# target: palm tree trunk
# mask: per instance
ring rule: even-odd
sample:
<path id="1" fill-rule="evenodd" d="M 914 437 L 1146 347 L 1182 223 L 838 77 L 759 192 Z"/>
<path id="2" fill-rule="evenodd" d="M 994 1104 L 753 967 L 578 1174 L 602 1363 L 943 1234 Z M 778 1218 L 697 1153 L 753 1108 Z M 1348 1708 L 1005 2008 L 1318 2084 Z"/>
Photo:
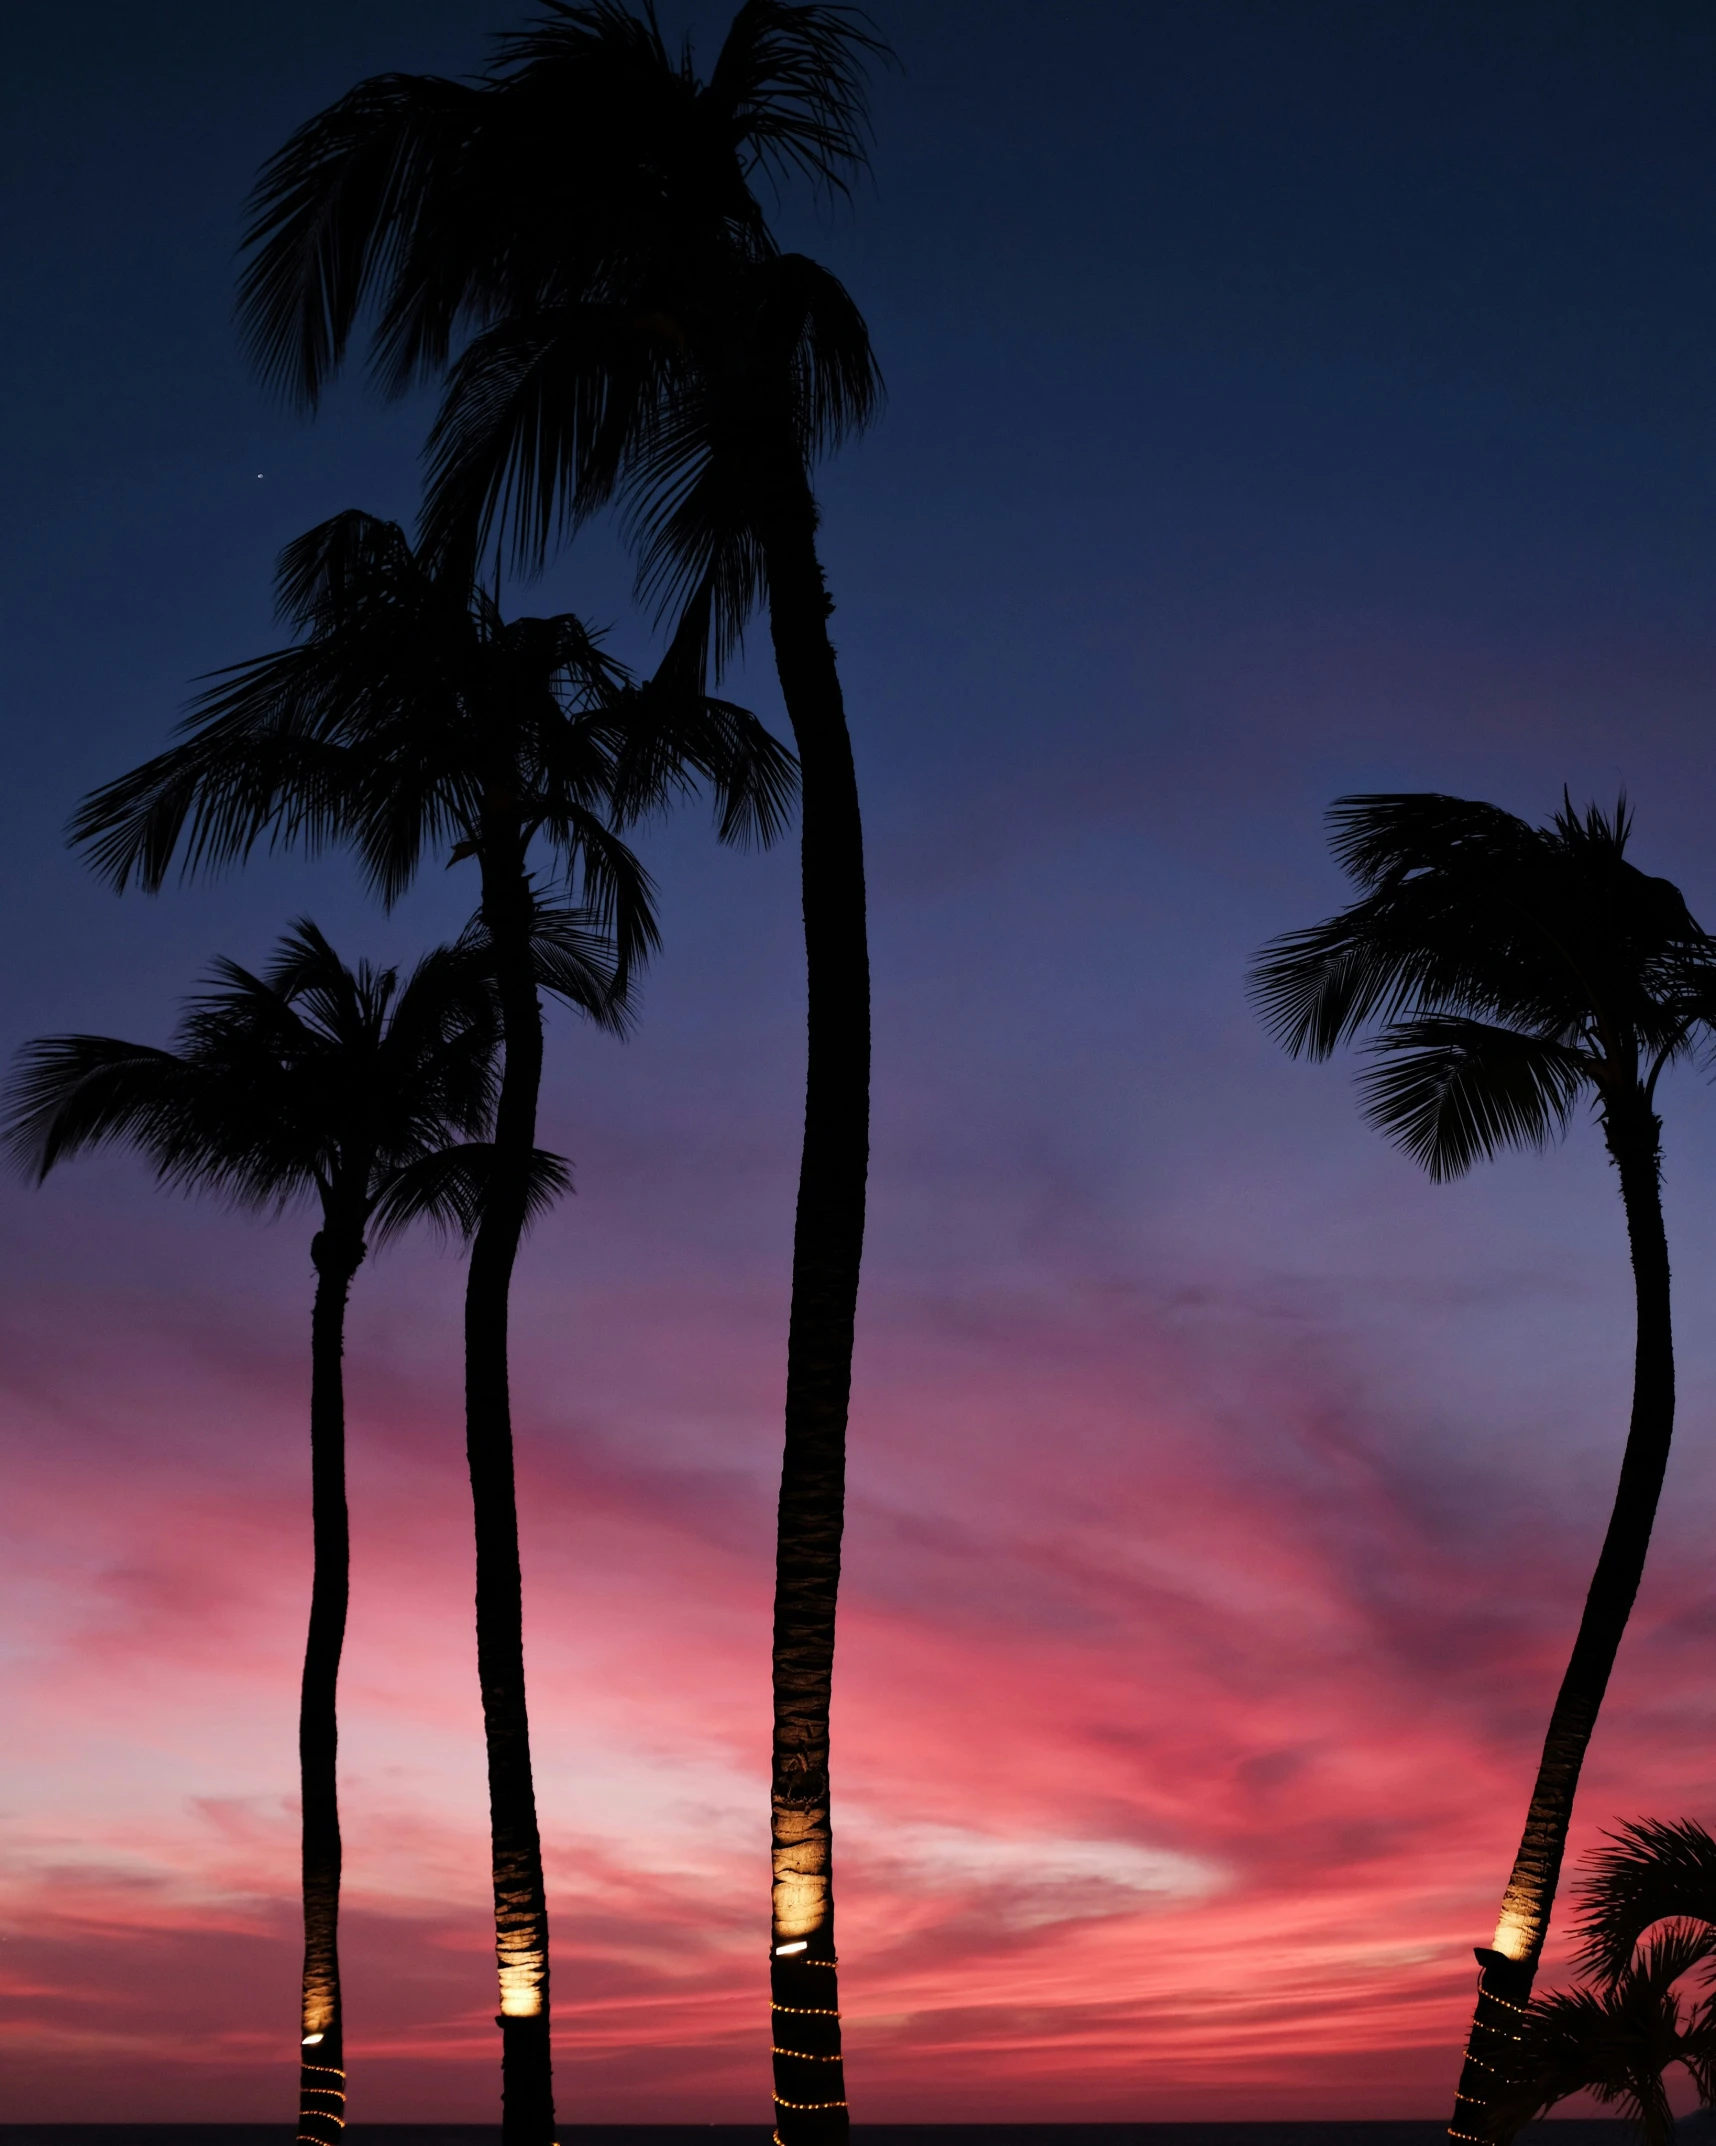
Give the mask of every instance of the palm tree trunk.
<path id="1" fill-rule="evenodd" d="M 553 2146 L 555 2129 L 549 2025 L 549 1950 L 544 1878 L 533 1783 L 523 1657 L 521 1577 L 508 1378 L 508 1312 L 511 1277 L 523 1229 L 543 1055 L 542 1025 L 529 948 L 531 893 L 519 859 L 493 860 L 484 855 L 483 914 L 494 945 L 504 1033 L 504 1068 L 495 1121 L 492 1179 L 471 1253 L 466 1299 L 467 1448 L 475 1525 L 477 1653 L 487 1747 L 503 2069 L 503 2146 Z"/>
<path id="2" fill-rule="evenodd" d="M 801 767 L 803 904 L 808 985 L 808 1050 L 805 1129 L 795 1227 L 773 1641 L 771 2015 L 777 2138 L 785 2146 L 840 2146 L 850 2129 L 841 2052 L 835 1937 L 829 1761 L 829 1718 L 844 1498 L 845 1440 L 864 1221 L 869 1132 L 869 984 L 861 823 L 852 753 L 827 621 L 831 606 L 815 547 L 815 506 L 801 477 L 764 537 L 774 652 Z"/>
<path id="3" fill-rule="evenodd" d="M 1618 1170 L 1627 1220 L 1637 1303 L 1635 1377 L 1630 1427 L 1612 1513 L 1567 1669 L 1555 1701 L 1521 1841 L 1491 1947 L 1479 1949 L 1479 1991 L 1449 2133 L 1458 2140 L 1487 2139 L 1485 2109 L 1505 2076 L 1518 2033 L 1518 2011 L 1528 2002 L 1549 1923 L 1582 1763 L 1641 1579 L 1669 1454 L 1674 1419 L 1674 1377 L 1669 1264 L 1660 1198 L 1660 1125 L 1642 1102 L 1626 1113 L 1612 1106 L 1604 1122 L 1608 1145 Z"/>
<path id="4" fill-rule="evenodd" d="M 298 2139 L 314 2146 L 336 2146 L 344 2123 L 345 2081 L 338 1939 L 342 1853 L 337 1798 L 337 1682 L 347 1619 L 349 1584 L 349 1536 L 346 1492 L 343 1384 L 343 1329 L 350 1282 L 365 1253 L 361 1236 L 324 1227 L 311 1244 L 317 1279 L 312 1318 L 311 1441 L 313 1560 L 311 1607 L 301 1688 L 299 1746 L 301 1787 L 304 1948 L 301 2008 Z"/>

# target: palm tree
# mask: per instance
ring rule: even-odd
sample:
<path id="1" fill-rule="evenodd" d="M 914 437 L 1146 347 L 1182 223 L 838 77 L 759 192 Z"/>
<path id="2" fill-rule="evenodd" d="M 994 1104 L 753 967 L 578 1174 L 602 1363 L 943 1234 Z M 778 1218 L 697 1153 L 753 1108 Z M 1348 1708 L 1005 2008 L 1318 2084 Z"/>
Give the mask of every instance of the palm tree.
<path id="1" fill-rule="evenodd" d="M 775 243 L 754 182 L 801 174 L 826 194 L 844 193 L 865 160 L 864 64 L 885 51 L 851 9 L 753 0 L 740 7 L 706 81 L 667 47 L 653 16 L 606 0 L 554 1 L 473 83 L 395 74 L 369 79 L 301 128 L 264 170 L 255 193 L 240 311 L 258 367 L 300 405 L 314 407 L 373 301 L 375 371 L 389 391 L 444 379 L 446 394 L 431 443 L 430 542 L 466 558 L 504 525 L 523 564 L 540 565 L 558 533 L 617 499 L 640 546 L 640 586 L 675 624 L 667 670 L 698 682 L 731 655 L 754 608 L 766 605 L 776 666 L 801 765 L 803 901 L 809 1000 L 806 1115 L 795 1233 L 775 1605 L 771 1943 L 776 2099 L 789 2146 L 845 2137 L 833 1904 L 828 1721 L 843 1509 L 844 1453 L 868 1163 L 870 1025 L 864 870 L 858 791 L 816 537 L 815 461 L 875 414 L 881 386 L 862 316 L 832 274 Z"/>
<path id="2" fill-rule="evenodd" d="M 493 1110 L 498 1022 L 483 959 L 470 948 L 440 949 L 419 963 L 401 989 L 395 969 L 347 968 L 314 925 L 302 920 L 286 935 L 264 976 L 221 960 L 209 991 L 190 1001 L 171 1050 L 92 1035 L 49 1036 L 22 1048 L 5 1099 L 4 1138 L 12 1158 L 36 1181 L 77 1152 L 123 1142 L 141 1150 L 166 1185 L 211 1191 L 245 1208 L 278 1211 L 314 1195 L 322 1220 L 310 1246 L 317 1277 L 312 1316 L 311 1437 L 314 1568 L 299 1721 L 305 1945 L 301 2013 L 299 2139 L 335 2146 L 344 2120 L 345 2076 L 337 1933 L 342 1858 L 336 1783 L 336 1684 L 346 1625 L 349 1555 L 344 1456 L 343 1336 L 349 1287 L 368 1250 L 419 1217 L 469 1230 L 488 1174 L 489 1149 L 480 1141 Z M 532 1197 L 542 1197 L 565 1178 L 557 1159 L 538 1156 Z"/>
<path id="3" fill-rule="evenodd" d="M 241 860 L 262 840 L 315 850 L 337 840 L 355 845 L 372 887 L 389 903 L 405 891 L 429 850 L 476 861 L 504 1045 L 490 1177 L 472 1247 L 465 1308 L 467 1441 L 475 1524 L 477 1653 L 488 1749 L 506 2146 L 551 2146 L 554 2128 L 549 2030 L 548 1930 L 523 1675 L 521 1583 L 508 1378 L 509 1282 L 526 1216 L 543 1052 L 541 984 L 611 1029 L 624 1027 L 628 982 L 657 940 L 648 877 L 603 814 L 620 787 L 634 813 L 663 800 L 694 771 L 713 781 L 724 839 L 772 836 L 790 794 L 791 761 L 741 709 L 664 688 L 638 691 L 574 617 L 507 619 L 465 575 L 414 552 L 399 526 L 350 511 L 306 534 L 281 555 L 280 607 L 302 636 L 294 645 L 232 668 L 193 707 L 182 742 L 91 796 L 72 829 L 111 882 L 159 887 L 177 855 L 188 870 Z M 567 899 L 554 907 L 531 867 L 543 852 Z"/>
<path id="4" fill-rule="evenodd" d="M 1505 2083 L 1493 2084 L 1482 2135 L 1495 2146 L 1507 2146 L 1526 2124 L 1572 2094 L 1586 2092 L 1636 2125 L 1646 2146 L 1671 2146 L 1676 2129 L 1663 2078 L 1673 2064 L 1685 2065 L 1707 2107 L 1716 2084 L 1716 2005 L 1707 1999 L 1682 2010 L 1673 1986 L 1716 1951 L 1716 1932 L 1681 1923 L 1664 1931 L 1644 1946 L 1605 1987 L 1550 1993 L 1531 2002 L 1515 2020 L 1517 2034 Z"/>
<path id="5" fill-rule="evenodd" d="M 1716 946 L 1694 922 L 1677 888 L 1626 861 L 1629 814 L 1564 809 L 1540 830 L 1489 804 L 1430 794 L 1350 796 L 1331 808 L 1332 849 L 1362 894 L 1331 920 L 1273 941 L 1254 971 L 1254 993 L 1267 1024 L 1292 1054 L 1325 1057 L 1376 1021 L 1372 1067 L 1361 1080 L 1368 1117 L 1440 1181 L 1507 1146 L 1541 1147 L 1566 1128 L 1581 1098 L 1590 1098 L 1620 1183 L 1636 1284 L 1637 1340 L 1631 1420 L 1611 1519 L 1548 1728 L 1522 1838 L 1491 1945 L 1478 1950 L 1481 1982 L 1450 2135 L 1481 2135 L 1492 2083 L 1532 1986 L 1552 1907 L 1580 1768 L 1641 1577 L 1670 1447 L 1674 1409 L 1670 1277 L 1660 1198 L 1659 1076 L 1692 1051 L 1716 1009 Z"/>
<path id="6" fill-rule="evenodd" d="M 1676 2061 L 1688 2067 L 1706 2109 L 1716 2097 L 1716 2001 L 1708 1998 L 1683 2016 L 1672 1985 L 1716 1955 L 1716 1840 L 1696 1821 L 1639 1820 L 1620 1825 L 1587 1860 L 1579 1881 L 1578 1962 L 1598 1986 L 1537 1999 L 1517 2022 L 1518 2038 L 1504 2085 L 1492 2094 L 1488 2136 L 1506 2142 L 1531 2119 L 1574 2092 L 1587 2091 L 1632 2119 L 1653 2146 L 1673 2133 L 1661 2076 Z"/>

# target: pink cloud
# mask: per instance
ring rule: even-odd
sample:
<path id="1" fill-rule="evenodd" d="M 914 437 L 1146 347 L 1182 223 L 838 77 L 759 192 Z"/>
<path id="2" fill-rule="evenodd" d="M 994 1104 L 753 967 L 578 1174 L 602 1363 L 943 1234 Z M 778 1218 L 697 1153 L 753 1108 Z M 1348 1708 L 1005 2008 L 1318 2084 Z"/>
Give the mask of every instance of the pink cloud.
<path id="1" fill-rule="evenodd" d="M 877 1292 L 862 1356 L 835 1727 L 844 1987 L 856 2104 L 871 2119 L 1430 2114 L 1446 2095 L 1474 1970 L 1583 1578 L 1591 1522 L 1532 1521 L 1520 1486 L 1490 1476 L 1426 1500 L 1424 1477 L 1476 1464 L 1423 1449 L 1337 1360 L 1230 1325 L 1221 1353 L 1140 1296 L 924 1302 Z M 119 1321 L 65 1432 L 44 1440 L 28 1352 L 10 1403 L 19 1579 L 33 1642 L 11 1673 L 27 1759 L 9 1817 L 5 2010 L 23 2117 L 264 2117 L 285 2107 L 295 1966 L 292 1705 L 308 1561 L 294 1366 L 287 1352 L 211 1357 L 168 1335 L 121 1387 L 132 1336 Z M 736 1328 L 720 1295 L 675 1303 L 681 1348 L 627 1387 L 660 1305 L 616 1290 L 601 1309 L 608 1342 L 578 1387 L 538 1343 L 522 1370 L 521 1471 L 538 1772 L 550 1872 L 562 2102 L 573 2120 L 747 2120 L 767 2099 L 761 2028 L 772 1343 L 761 1301 Z M 495 2106 L 482 1795 L 456 1393 L 436 1359 L 354 1371 L 355 1579 L 343 1740 L 354 2115 L 484 2119 Z M 1592 1758 L 1578 1842 L 1618 1811 L 1701 1809 L 1709 1606 L 1695 1532 L 1668 1527 Z M 1488 1517 L 1463 1537 L 1444 1507 L 1488 1494 Z M 163 1434 L 145 1469 L 128 1456 L 140 1417 Z"/>

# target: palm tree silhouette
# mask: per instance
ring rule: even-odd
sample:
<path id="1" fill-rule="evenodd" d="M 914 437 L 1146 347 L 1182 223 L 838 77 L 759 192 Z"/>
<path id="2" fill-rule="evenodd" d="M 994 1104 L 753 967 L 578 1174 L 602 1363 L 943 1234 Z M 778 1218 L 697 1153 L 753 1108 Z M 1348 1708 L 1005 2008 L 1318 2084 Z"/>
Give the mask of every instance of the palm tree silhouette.
<path id="1" fill-rule="evenodd" d="M 430 953 L 400 987 L 397 970 L 346 967 L 313 923 L 299 921 L 260 977 L 227 960 L 216 963 L 211 988 L 189 1002 L 171 1050 L 82 1033 L 38 1039 L 21 1050 L 4 1099 L 4 1140 L 12 1158 L 37 1182 L 75 1153 L 118 1143 L 138 1148 L 168 1186 L 212 1192 L 246 1209 L 279 1211 L 314 1196 L 321 1216 L 310 1250 L 317 1277 L 312 1316 L 310 1408 L 314 1569 L 299 1721 L 305 1945 L 301 2013 L 299 2139 L 335 2146 L 344 2120 L 345 2074 L 338 1952 L 341 1845 L 336 1782 L 338 1673 L 346 1625 L 349 1568 L 342 1357 L 347 1294 L 367 1251 L 419 1218 L 469 1232 L 488 1180 L 491 1151 L 482 1139 L 494 1106 L 499 1025 L 483 952 L 469 945 Z M 547 1198 L 566 1178 L 558 1158 L 536 1157 L 531 1200 Z"/>
<path id="2" fill-rule="evenodd" d="M 1686 2066 L 1707 2110 L 1716 2096 L 1716 1998 L 1707 1997 L 1683 2014 L 1672 1986 L 1716 1955 L 1716 1840 L 1696 1821 L 1641 1820 L 1621 1824 L 1586 1861 L 1575 1888 L 1579 1903 L 1577 1960 L 1597 1987 L 1537 1998 L 1517 2022 L 1518 2038 L 1505 2082 L 1492 2095 L 1488 2137 L 1505 2142 L 1534 2117 L 1573 2093 L 1588 2091 L 1632 2120 L 1652 2146 L 1674 2135 L 1661 2077 L 1676 2062 Z"/>
<path id="3" fill-rule="evenodd" d="M 339 840 L 355 846 L 372 887 L 389 903 L 404 892 L 429 851 L 475 861 L 504 1042 L 492 1169 L 472 1247 L 465 1308 L 467 1436 L 476 1541 L 476 1625 L 490 1785 L 507 2146 L 550 2146 L 554 2129 L 549 2028 L 548 1930 L 523 1674 L 521 1582 L 508 1377 L 509 1287 L 526 1214 L 543 1056 L 540 984 L 609 1029 L 624 1029 L 630 980 L 657 940 L 649 878 L 606 817 L 617 791 L 636 814 L 704 775 L 714 787 L 723 839 L 771 838 L 790 798 L 791 761 L 744 710 L 665 686 L 638 690 L 573 616 L 509 619 L 459 571 L 414 551 L 399 526 L 350 511 L 311 531 L 281 554 L 280 608 L 303 635 L 295 645 L 232 668 L 193 707 L 182 742 L 86 800 L 72 828 L 109 881 L 159 887 L 177 855 L 187 871 L 241 860 L 262 840 L 314 850 Z M 566 899 L 553 905 L 531 869 L 543 852 Z"/>
<path id="4" fill-rule="evenodd" d="M 668 49 L 653 17 L 607 0 L 553 1 L 474 83 L 394 74 L 370 79 L 300 129 L 264 170 L 253 198 L 240 312 L 259 369 L 301 405 L 314 406 L 373 300 L 375 373 L 390 391 L 444 378 L 424 527 L 434 546 L 465 557 L 504 525 L 523 564 L 540 565 L 557 534 L 618 499 L 640 547 L 640 586 L 676 624 L 666 670 L 699 682 L 734 651 L 748 616 L 763 603 L 802 773 L 802 885 L 809 1000 L 806 1114 L 795 1235 L 775 1608 L 771 1946 L 776 2098 L 788 2146 L 845 2137 L 833 1906 L 828 1724 L 844 1490 L 844 1454 L 868 1161 L 870 1026 L 864 867 L 857 785 L 817 543 L 813 464 L 875 414 L 881 387 L 864 322 L 840 282 L 808 257 L 779 250 L 754 184 L 803 175 L 826 194 L 844 193 L 865 160 L 864 65 L 886 52 L 851 9 L 745 0 L 705 81 Z"/>
<path id="5" fill-rule="evenodd" d="M 1716 1932 L 1681 1923 L 1652 1938 L 1603 1988 L 1552 1992 L 1536 1999 L 1515 2016 L 1516 2038 L 1505 2083 L 1493 2083 L 1482 2136 L 1496 2146 L 1507 2146 L 1530 2121 L 1573 2094 L 1586 2092 L 1636 2126 L 1646 2146 L 1670 2146 L 1676 2129 L 1663 2078 L 1675 2063 L 1686 2067 L 1706 2107 L 1716 2086 L 1716 2005 L 1709 1999 L 1692 2002 L 1684 2012 L 1672 1986 L 1708 1961 L 1716 1945 Z"/>
<path id="6" fill-rule="evenodd" d="M 1541 830 L 1489 804 L 1430 794 L 1350 796 L 1331 808 L 1331 847 L 1362 896 L 1331 920 L 1273 941 L 1254 970 L 1253 991 L 1265 1021 L 1292 1054 L 1323 1057 L 1379 1021 L 1362 1087 L 1369 1118 L 1440 1181 L 1507 1146 L 1541 1147 L 1566 1128 L 1581 1097 L 1591 1099 L 1620 1182 L 1635 1278 L 1638 1339 L 1630 1426 L 1611 1518 L 1549 1725 L 1522 1837 L 1491 1946 L 1479 1949 L 1479 1992 L 1450 2135 L 1482 2136 L 1492 2089 L 1532 1986 L 1553 1903 L 1579 1772 L 1643 1570 L 1673 1433 L 1674 1379 L 1669 1266 L 1660 1199 L 1661 1128 L 1654 1101 L 1661 1072 L 1693 1049 L 1716 1009 L 1716 946 L 1694 922 L 1677 888 L 1627 862 L 1628 811 L 1575 813 L 1570 802 Z"/>

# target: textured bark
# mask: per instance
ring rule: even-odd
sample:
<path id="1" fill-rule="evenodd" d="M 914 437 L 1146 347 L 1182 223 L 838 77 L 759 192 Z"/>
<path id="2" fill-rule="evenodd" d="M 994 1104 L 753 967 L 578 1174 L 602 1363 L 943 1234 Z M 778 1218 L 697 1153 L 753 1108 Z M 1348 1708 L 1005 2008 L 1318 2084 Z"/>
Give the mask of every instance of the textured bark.
<path id="1" fill-rule="evenodd" d="M 827 617 L 831 608 L 815 548 L 815 508 L 806 484 L 782 485 L 781 506 L 765 536 L 773 649 L 801 766 L 803 906 L 808 984 L 808 1052 L 805 1129 L 795 1229 L 773 1642 L 771 2010 L 777 2137 L 786 2146 L 836 2146 L 848 2136 L 836 1967 L 829 1762 L 829 1716 L 843 1517 L 845 1441 L 868 1163 L 870 1026 L 862 837 L 854 767 Z"/>
<path id="2" fill-rule="evenodd" d="M 311 1605 L 301 1689 L 299 1745 L 301 1787 L 304 1948 L 301 2007 L 298 2139 L 316 2146 L 335 2146 L 344 2124 L 345 2082 L 338 1946 L 341 1846 L 337 1796 L 337 1682 L 346 1626 L 349 1588 L 349 1536 L 346 1492 L 343 1387 L 343 1328 L 350 1283 L 364 1254 L 361 1233 L 329 1226 L 317 1234 L 311 1249 L 318 1276 L 312 1318 L 311 1438 L 313 1561 Z"/>
<path id="3" fill-rule="evenodd" d="M 1611 1105 L 1604 1128 L 1621 1181 L 1638 1305 L 1635 1377 L 1630 1427 L 1613 1509 L 1571 1656 L 1551 1716 L 1520 1846 L 1507 1888 L 1493 1946 L 1479 1950 L 1479 1993 L 1449 2133 L 1458 2140 L 1489 2139 L 1484 2112 L 1509 2065 L 1517 2037 L 1519 2008 L 1528 2002 L 1554 1902 L 1582 1762 L 1640 1583 L 1670 1450 L 1675 1401 L 1669 1265 L 1659 1186 L 1659 1123 L 1641 1100 L 1624 1112 Z"/>
<path id="4" fill-rule="evenodd" d="M 477 1653 L 488 1759 L 497 1955 L 501 2007 L 504 2146 L 552 2146 L 555 2130 L 549 2027 L 548 1923 L 529 1741 L 522 1640 L 522 1595 L 508 1379 L 508 1307 L 511 1279 L 523 1227 L 543 1055 L 542 1023 L 529 952 L 531 899 L 520 856 L 503 848 L 483 856 L 483 912 L 496 952 L 506 1054 L 495 1122 L 493 1175 L 483 1217 L 472 1246 L 466 1298 L 467 1447 L 475 1524 Z"/>

